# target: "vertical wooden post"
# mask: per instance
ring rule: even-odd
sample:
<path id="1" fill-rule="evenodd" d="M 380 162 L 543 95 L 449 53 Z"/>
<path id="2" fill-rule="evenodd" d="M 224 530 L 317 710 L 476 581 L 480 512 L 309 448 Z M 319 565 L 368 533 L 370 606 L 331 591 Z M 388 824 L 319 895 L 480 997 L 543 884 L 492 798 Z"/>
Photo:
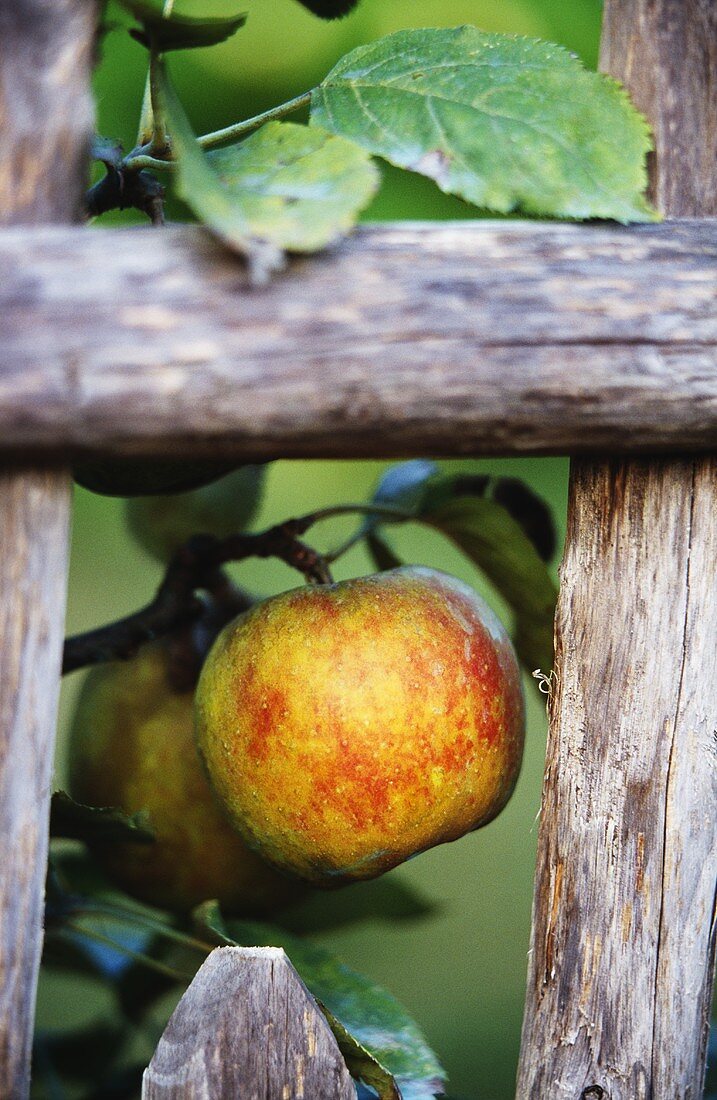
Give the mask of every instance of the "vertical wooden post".
<path id="1" fill-rule="evenodd" d="M 68 541 L 70 482 L 68 470 L 0 470 L 0 1098 L 19 1100 L 27 1095 L 37 973 L 40 959 L 49 802 L 64 617 Z M 95 13 L 93 0 L 0 0 L 0 224 L 26 224 L 76 220 L 79 212 L 92 116 L 89 84 Z"/>
<path id="2" fill-rule="evenodd" d="M 571 473 L 569 521 L 556 626 L 556 689 L 553 697 L 540 837 L 527 996 L 517 1094 L 523 1100 L 697 1100 L 702 1095 L 715 949 L 717 850 L 717 459 L 635 462 L 575 461 Z M 602 67 L 625 82 L 653 125 L 656 141 L 652 195 L 667 215 L 717 215 L 717 4 L 712 0 L 605 0 Z"/>

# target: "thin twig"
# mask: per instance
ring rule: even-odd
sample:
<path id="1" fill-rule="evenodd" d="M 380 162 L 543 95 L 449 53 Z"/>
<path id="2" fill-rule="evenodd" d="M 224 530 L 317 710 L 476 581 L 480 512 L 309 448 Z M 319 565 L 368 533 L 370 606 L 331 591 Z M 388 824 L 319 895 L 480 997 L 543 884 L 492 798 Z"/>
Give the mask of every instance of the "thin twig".
<path id="1" fill-rule="evenodd" d="M 211 148 L 229 141 L 237 139 L 267 122 L 282 118 L 286 115 L 293 112 L 310 103 L 312 91 L 308 91 L 286 102 L 259 114 L 251 118 L 216 131 L 202 135 L 197 138 L 198 143 L 204 148 Z"/>
<path id="2" fill-rule="evenodd" d="M 151 105 L 153 120 L 153 131 L 148 155 L 163 159 L 170 153 L 170 141 L 166 126 L 166 122 L 161 94 L 161 56 L 153 46 L 150 53 L 149 74 Z"/>
<path id="3" fill-rule="evenodd" d="M 148 169 L 162 171 L 173 170 L 175 166 L 175 162 L 171 160 L 157 158 L 146 154 L 141 153 L 135 155 L 131 154 L 124 160 L 123 167 L 128 171 L 134 171 L 142 169 Z"/>
<path id="4" fill-rule="evenodd" d="M 68 930 L 102 944 L 167 977 L 174 981 L 188 983 L 192 981 L 194 976 L 170 967 L 151 957 L 135 951 L 98 931 L 70 921 L 66 921 L 62 931 Z M 55 931 L 53 935 L 61 935 L 61 931 Z"/>
<path id="5" fill-rule="evenodd" d="M 102 916 L 146 929 L 186 947 L 207 954 L 214 950 L 214 946 L 169 925 L 164 922 L 151 917 L 140 911 L 101 902 L 96 902 L 87 900 L 73 909 L 73 916 Z"/>
<path id="6" fill-rule="evenodd" d="M 361 526 L 350 536 L 332 550 L 324 554 L 324 560 L 331 565 L 365 538 L 367 532 L 365 526 Z"/>

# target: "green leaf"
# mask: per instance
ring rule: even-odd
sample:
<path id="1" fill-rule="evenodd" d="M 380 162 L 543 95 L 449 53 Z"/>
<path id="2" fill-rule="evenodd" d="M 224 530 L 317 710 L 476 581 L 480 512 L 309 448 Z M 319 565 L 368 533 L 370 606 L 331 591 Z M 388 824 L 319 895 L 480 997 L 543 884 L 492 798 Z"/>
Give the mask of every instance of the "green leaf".
<path id="1" fill-rule="evenodd" d="M 299 0 L 302 5 L 321 18 L 328 20 L 341 18 L 348 14 L 356 7 L 358 0 Z"/>
<path id="2" fill-rule="evenodd" d="M 523 482 L 515 478 L 493 477 L 481 474 L 467 474 L 445 475 L 438 474 L 425 481 L 420 509 L 421 518 L 429 516 L 449 501 L 462 497 L 485 499 L 501 505 L 516 522 L 539 555 L 542 561 L 548 562 L 555 553 L 556 534 L 552 514 L 547 504 Z"/>
<path id="3" fill-rule="evenodd" d="M 445 502 L 460 496 L 487 498 L 501 504 L 516 521 L 544 561 L 551 561 L 556 549 L 556 532 L 552 514 L 548 506 L 532 489 L 519 479 L 468 473 L 443 475 L 435 462 L 419 459 L 390 466 L 380 480 L 372 498 L 373 503 L 390 506 L 412 514 L 418 520 Z M 365 524 L 366 531 L 374 534 L 379 524 L 386 524 L 391 521 L 379 515 L 369 517 Z M 394 553 L 384 543 L 387 563 Z M 380 568 L 394 568 L 387 564 Z M 379 548 L 379 555 L 385 552 Z M 402 564 L 394 557 L 396 564 Z"/>
<path id="4" fill-rule="evenodd" d="M 316 1002 L 326 1018 L 342 1055 L 352 1077 L 363 1082 L 375 1090 L 380 1100 L 403 1100 L 402 1094 L 394 1078 L 321 1001 Z"/>
<path id="5" fill-rule="evenodd" d="M 350 52 L 340 60 L 312 96 L 312 122 L 345 136 L 396 165 L 430 177 L 444 190 L 490 210 L 576 218 L 608 218 L 623 222 L 656 220 L 657 215 L 643 196 L 647 180 L 645 158 L 652 145 L 647 125 L 616 81 L 587 70 L 563 48 L 537 40 L 482 32 L 468 27 L 401 31 Z"/>
<path id="6" fill-rule="evenodd" d="M 43 960 L 45 965 L 53 969 L 97 975 L 106 983 L 116 984 L 133 964 L 133 957 L 139 956 L 151 960 L 153 955 L 152 933 L 137 927 L 102 915 L 85 913 L 72 915 L 74 927 L 54 927 L 48 932 Z M 94 930 L 113 942 L 100 942 L 92 936 Z"/>
<path id="7" fill-rule="evenodd" d="M 514 642 L 518 655 L 529 671 L 540 668 L 547 672 L 553 666 L 553 623 L 557 590 L 545 563 L 555 552 L 555 531 L 551 513 L 543 501 L 518 479 L 489 477 L 485 475 L 442 475 L 435 464 L 421 459 L 392 466 L 383 476 L 374 495 L 374 501 L 399 507 L 413 515 L 416 520 L 434 527 L 455 543 L 489 579 L 514 612 Z M 384 536 L 377 533 L 379 517 L 366 526 L 367 544 L 379 568 L 393 568 L 397 559 Z"/>
<path id="8" fill-rule="evenodd" d="M 553 515 L 548 505 L 535 493 L 519 479 L 501 477 L 497 478 L 469 474 L 455 476 L 451 483 L 451 496 L 485 496 L 502 505 L 515 520 L 532 543 L 543 561 L 548 562 L 555 556 L 557 537 Z"/>
<path id="9" fill-rule="evenodd" d="M 288 251 L 309 252 L 323 248 L 350 230 L 377 190 L 380 176 L 369 155 L 356 144 L 322 130 L 285 122 L 271 122 L 240 144 L 210 152 L 207 159 L 227 188 L 246 221 L 249 232 Z"/>
<path id="10" fill-rule="evenodd" d="M 235 34 L 246 22 L 246 13 L 237 13 L 231 16 L 220 17 L 204 16 L 190 16 L 173 12 L 166 17 L 163 13 L 163 5 L 146 0 L 119 0 L 122 4 L 142 25 L 142 30 L 131 30 L 132 36 L 149 48 L 162 52 L 180 49 L 212 46 L 221 43 Z"/>
<path id="11" fill-rule="evenodd" d="M 94 843 L 110 843 L 132 841 L 140 843 L 152 843 L 155 837 L 150 825 L 148 815 L 143 812 L 128 815 L 114 807 L 91 807 L 76 802 L 64 792 L 53 793 L 51 802 L 50 825 L 50 836 L 56 838 L 74 839 Z"/>
<path id="12" fill-rule="evenodd" d="M 207 458 L 188 461 L 184 459 L 167 458 L 139 459 L 129 457 L 118 460 L 95 458 L 78 463 L 73 469 L 74 480 L 81 486 L 94 493 L 111 496 L 129 497 L 166 495 L 189 492 L 210 484 L 225 476 L 237 468 L 237 462 Z"/>
<path id="13" fill-rule="evenodd" d="M 185 112 L 167 76 L 164 66 L 159 64 L 159 86 L 161 105 L 166 117 L 171 137 L 172 150 L 176 159 L 175 190 L 197 216 L 203 222 L 232 249 L 244 257 L 249 267 L 250 275 L 255 283 L 262 283 L 283 266 L 283 253 L 274 243 L 255 236 L 242 208 L 231 191 L 221 180 L 197 141 Z"/>
<path id="14" fill-rule="evenodd" d="M 340 1023 L 342 1030 L 336 1040 L 346 1053 L 354 1042 L 364 1053 L 354 1047 L 354 1071 L 369 1083 L 362 1073 L 369 1071 L 377 1082 L 380 1073 L 384 1089 L 389 1087 L 384 1074 L 394 1076 L 404 1100 L 421 1100 L 443 1092 L 446 1075 L 418 1027 L 395 998 L 387 991 L 346 966 L 328 951 L 267 924 L 233 920 L 224 922 L 216 902 L 207 902 L 195 911 L 195 919 L 203 932 L 214 936 L 217 943 L 247 946 L 282 946 L 307 987 L 323 1008 Z M 366 1054 L 373 1060 L 369 1069 L 364 1059 Z M 384 1091 L 380 1096 L 393 1097 L 395 1093 Z"/>
<path id="15" fill-rule="evenodd" d="M 439 475 L 439 467 L 431 460 L 415 459 L 390 466 L 381 478 L 373 495 L 373 503 L 389 505 L 417 515 L 422 511 L 427 484 Z M 380 516 L 371 522 L 380 522 Z"/>
<path id="16" fill-rule="evenodd" d="M 368 530 L 366 537 L 366 544 L 376 569 L 380 571 L 388 571 L 400 567 L 404 564 L 401 559 L 397 556 L 387 541 L 374 530 Z"/>
<path id="17" fill-rule="evenodd" d="M 486 575 L 513 610 L 515 621 L 513 641 L 519 657 L 529 671 L 539 668 L 546 672 L 553 666 L 553 626 L 557 589 L 544 562 L 523 530 L 503 506 L 492 500 L 473 497 L 456 497 L 424 513 L 422 519 L 451 539 Z"/>

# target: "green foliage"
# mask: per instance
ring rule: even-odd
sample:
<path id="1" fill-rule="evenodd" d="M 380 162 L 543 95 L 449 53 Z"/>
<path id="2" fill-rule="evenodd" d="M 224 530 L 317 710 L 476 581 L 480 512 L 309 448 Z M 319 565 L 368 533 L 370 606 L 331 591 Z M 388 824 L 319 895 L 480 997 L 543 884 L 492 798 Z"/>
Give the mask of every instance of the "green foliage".
<path id="1" fill-rule="evenodd" d="M 176 192 L 202 221 L 218 235 L 230 248 L 244 257 L 249 265 L 256 282 L 263 282 L 283 265 L 282 251 L 277 245 L 256 235 L 243 207 L 222 180 L 197 141 L 185 112 L 166 74 L 165 67 L 158 64 L 158 77 L 160 88 L 160 105 L 167 120 L 172 137 L 172 146 L 176 164 L 175 181 Z"/>
<path id="2" fill-rule="evenodd" d="M 141 29 L 132 29 L 132 36 L 149 48 L 162 52 L 181 49 L 214 46 L 225 41 L 236 33 L 246 22 L 246 13 L 239 13 L 228 17 L 192 16 L 173 11 L 165 15 L 165 5 L 147 0 L 120 0 L 121 4 L 130 12 L 141 25 Z"/>
<path id="3" fill-rule="evenodd" d="M 128 815 L 113 807 L 93 807 L 84 805 L 73 800 L 67 793 L 59 791 L 53 794 L 51 803 L 50 824 L 50 836 L 54 838 L 72 839 L 95 843 L 110 843 L 130 841 L 140 843 L 152 843 L 155 839 L 148 816 L 143 813 Z"/>
<path id="4" fill-rule="evenodd" d="M 220 179 L 231 193 L 237 207 L 242 210 L 251 233 L 284 249 L 295 252 L 312 251 L 325 247 L 349 230 L 377 190 L 380 177 L 369 155 L 353 143 L 315 127 L 310 128 L 292 123 L 270 122 L 240 144 L 210 152 L 207 158 Z"/>
<path id="5" fill-rule="evenodd" d="M 460 475 L 444 476 L 432 462 L 416 460 L 391 467 L 379 485 L 374 496 L 374 502 L 400 508 L 415 520 L 433 527 L 455 543 L 487 577 L 515 613 L 513 639 L 520 659 L 529 671 L 553 668 L 553 627 L 557 590 L 545 563 L 552 555 L 555 540 L 552 518 L 548 509 L 534 493 L 514 479 Z M 400 563 L 385 536 L 377 531 L 380 520 L 378 516 L 365 524 L 368 545 L 378 569 L 393 568 Z"/>
<path id="6" fill-rule="evenodd" d="M 192 210 L 231 247 L 245 257 L 252 267 L 257 281 L 262 281 L 281 266 L 283 251 L 314 251 L 327 245 L 349 230 L 378 188 L 378 174 L 368 155 L 352 142 L 317 129 L 279 122 L 270 123 L 238 145 L 205 153 L 196 140 L 185 113 L 163 67 L 159 72 L 162 105 L 169 125 L 176 166 L 175 184 L 177 192 Z"/>
<path id="7" fill-rule="evenodd" d="M 371 154 L 437 182 L 440 189 L 490 211 L 570 218 L 608 218 L 624 222 L 656 220 L 657 214 L 645 200 L 646 156 L 652 145 L 647 125 L 616 81 L 584 69 L 576 58 L 561 47 L 532 38 L 485 33 L 471 26 L 400 31 L 354 50 L 341 59 L 317 88 L 259 115 L 196 140 L 180 102 L 168 82 L 161 58 L 165 51 L 220 43 L 244 25 L 243 14 L 223 18 L 185 16 L 149 0 L 120 0 L 142 26 L 131 33 L 149 48 L 151 77 L 137 147 L 118 165 L 115 147 L 99 154 L 119 176 L 89 193 L 88 208 L 92 214 L 133 204 L 157 221 L 160 196 L 142 174 L 147 168 L 173 168 L 176 193 L 220 238 L 248 261 L 256 281 L 265 280 L 281 266 L 281 251 L 315 252 L 351 229 L 377 189 L 377 177 Z M 353 8 L 355 0 L 300 0 L 317 15 L 330 20 Z M 311 100 L 310 128 L 276 121 Z M 242 142 L 205 156 L 203 150 L 232 140 Z"/>
<path id="8" fill-rule="evenodd" d="M 387 991 L 343 964 L 329 951 L 291 935 L 274 926 L 247 921 L 223 920 L 216 903 L 208 902 L 194 913 L 198 927 L 204 935 L 212 935 L 218 944 L 283 947 L 308 989 L 326 1011 L 329 1024 L 336 1027 L 335 1034 L 352 1073 L 380 1090 L 381 1100 L 403 1095 L 403 1100 L 423 1100 L 443 1092 L 445 1074 L 418 1027 L 395 998 Z M 396 1093 L 390 1078 L 395 1078 L 401 1094 Z"/>
<path id="9" fill-rule="evenodd" d="M 125 514 L 130 531 L 147 552 L 162 562 L 168 562 L 181 545 L 195 535 L 202 534 L 224 537 L 246 528 L 258 509 L 264 489 L 266 466 L 250 464 L 242 466 L 207 485 L 183 493 L 134 497 L 125 501 Z"/>
<path id="10" fill-rule="evenodd" d="M 579 218 L 609 218 L 624 222 L 654 220 L 655 215 L 642 196 L 646 184 L 645 157 L 651 146 L 647 127 L 616 82 L 588 71 L 564 49 L 535 40 L 483 33 L 470 26 L 448 30 L 425 29 L 400 32 L 357 49 L 343 57 L 312 96 L 312 122 L 350 138 L 395 165 L 429 176 L 443 189 L 479 206 L 504 213 L 519 210 L 531 214 Z"/>
<path id="11" fill-rule="evenodd" d="M 553 664 L 553 627 L 557 590 L 547 569 L 528 538 L 503 506 L 490 500 L 473 497 L 457 497 L 435 507 L 424 514 L 423 519 L 454 541 L 487 576 L 513 610 L 515 621 L 513 639 L 518 655 L 529 672 L 537 669 L 550 670 Z"/>

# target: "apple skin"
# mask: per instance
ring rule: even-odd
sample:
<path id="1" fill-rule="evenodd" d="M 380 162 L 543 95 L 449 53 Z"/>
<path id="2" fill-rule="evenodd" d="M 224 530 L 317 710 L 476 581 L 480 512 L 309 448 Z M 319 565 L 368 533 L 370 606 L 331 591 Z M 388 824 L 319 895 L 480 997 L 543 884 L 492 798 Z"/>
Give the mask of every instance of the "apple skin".
<path id="1" fill-rule="evenodd" d="M 505 629 L 482 599 L 465 583 L 431 568 L 406 567 L 332 585 L 296 589 L 265 601 L 230 623 L 218 637 L 204 665 L 196 694 L 198 746 L 212 784 L 224 808 L 248 841 L 273 865 L 321 886 L 375 877 L 425 849 L 455 839 L 495 818 L 510 797 L 519 773 L 524 739 L 524 699 L 518 662 Z"/>
<path id="2" fill-rule="evenodd" d="M 245 465 L 208 485 L 178 494 L 135 496 L 125 502 L 127 524 L 133 536 L 148 553 L 163 562 L 169 561 L 177 549 L 193 535 L 206 534 L 224 537 L 244 529 L 252 520 L 260 502 L 264 486 L 266 467 L 262 465 Z"/>
<path id="3" fill-rule="evenodd" d="M 164 645 L 157 643 L 144 647 L 137 658 L 94 668 L 87 677 L 80 695 L 70 734 L 70 792 L 76 800 L 89 805 L 119 807 L 127 813 L 147 810 L 156 839 L 152 844 L 116 843 L 97 846 L 92 850 L 111 879 L 129 894 L 157 907 L 183 912 L 208 899 L 218 899 L 227 912 L 244 915 L 266 915 L 304 894 L 302 885 L 277 873 L 249 848 L 221 813 L 205 776 L 196 751 L 193 728 L 193 693 L 172 693 L 167 682 L 167 655 Z"/>

